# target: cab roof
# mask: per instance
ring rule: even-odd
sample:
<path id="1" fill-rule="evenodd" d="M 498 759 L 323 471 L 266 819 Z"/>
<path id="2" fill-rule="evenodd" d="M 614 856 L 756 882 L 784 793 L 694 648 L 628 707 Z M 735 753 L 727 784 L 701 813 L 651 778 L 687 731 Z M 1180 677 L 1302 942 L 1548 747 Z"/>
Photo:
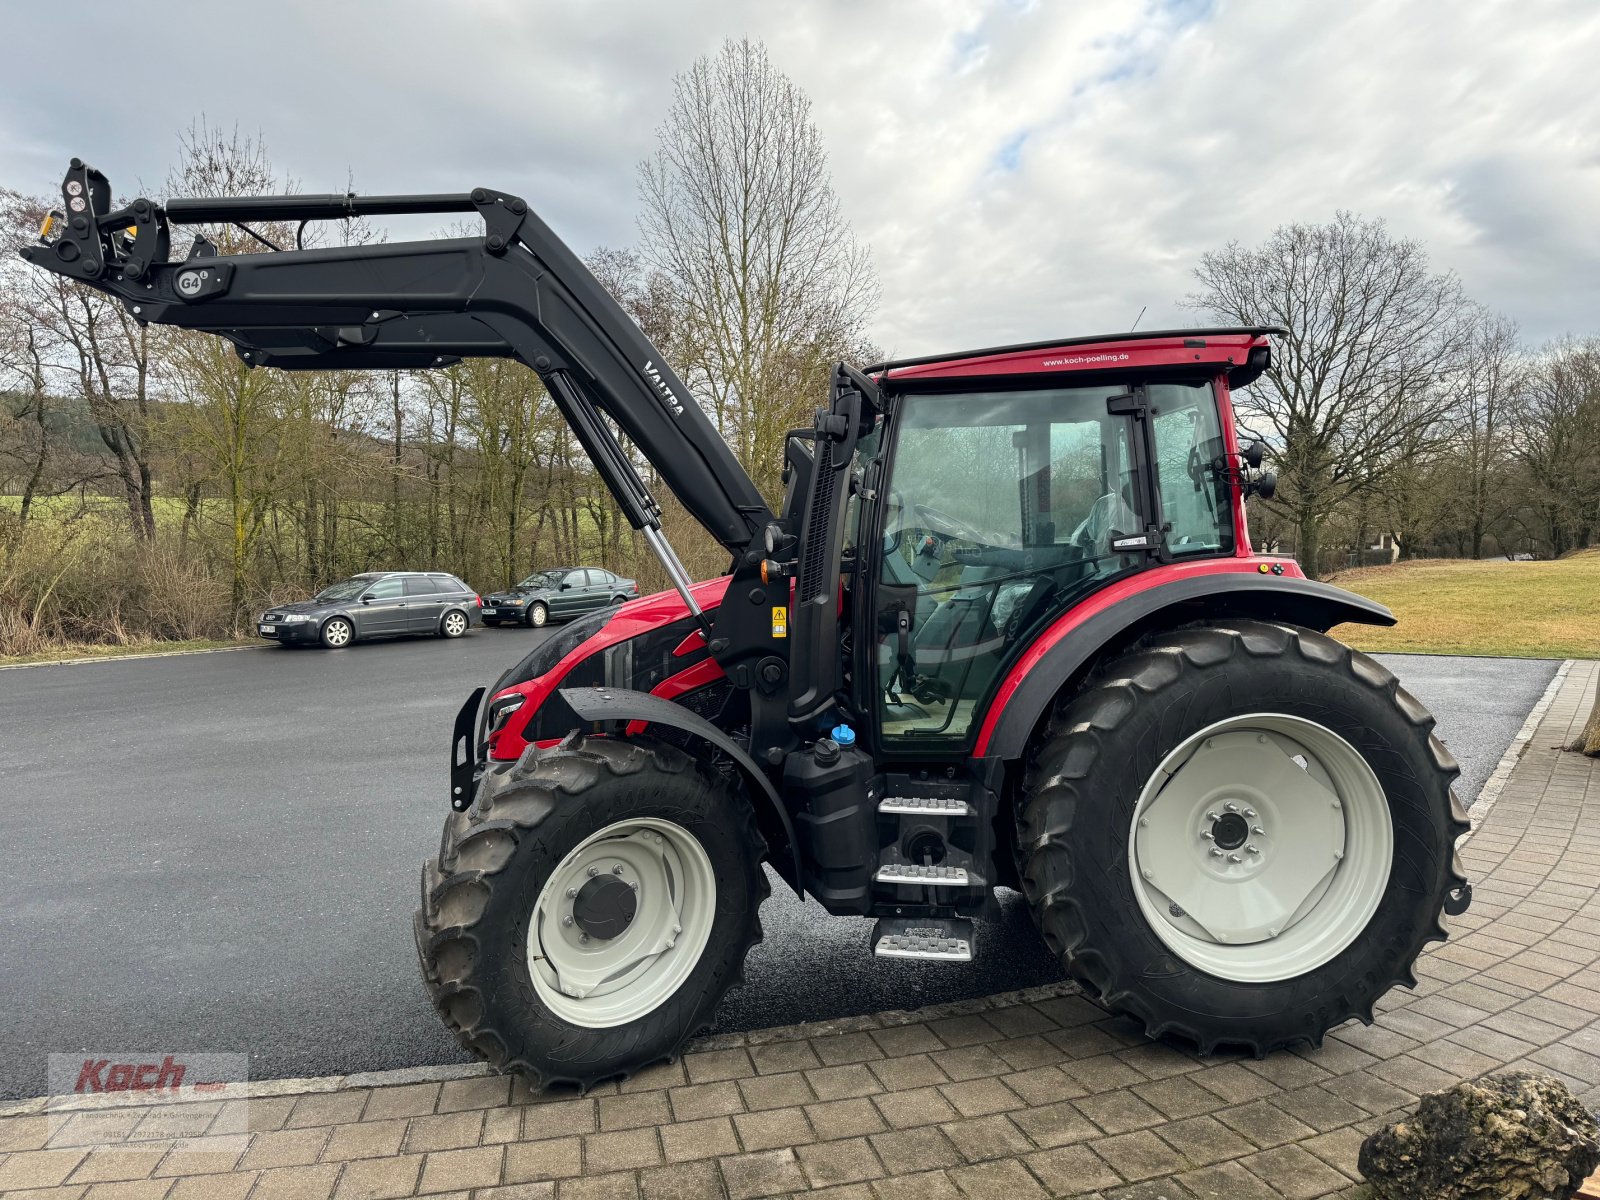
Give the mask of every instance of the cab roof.
<path id="1" fill-rule="evenodd" d="M 883 362 L 865 368 L 883 384 L 966 378 L 1185 367 L 1228 371 L 1230 386 L 1241 386 L 1257 377 L 1269 362 L 1270 335 L 1288 332 L 1278 326 L 1240 326 L 1116 333 L 1044 341 Z"/>

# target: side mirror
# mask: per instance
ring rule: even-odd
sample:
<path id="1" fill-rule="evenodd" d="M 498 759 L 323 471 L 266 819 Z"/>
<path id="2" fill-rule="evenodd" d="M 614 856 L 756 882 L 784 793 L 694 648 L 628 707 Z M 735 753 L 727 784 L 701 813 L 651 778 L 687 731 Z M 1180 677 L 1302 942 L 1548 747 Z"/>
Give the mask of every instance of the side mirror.
<path id="1" fill-rule="evenodd" d="M 369 603 L 377 599 L 373 593 L 367 593 L 362 595 L 360 599 L 363 604 Z"/>
<path id="2" fill-rule="evenodd" d="M 569 583 L 563 582 L 560 586 L 559 590 L 563 591 L 570 590 L 573 585 Z"/>
<path id="3" fill-rule="evenodd" d="M 1247 496 L 1251 494 L 1258 495 L 1264 500 L 1270 500 L 1274 497 L 1276 488 L 1276 475 L 1272 472 L 1266 472 L 1247 486 Z"/>
<path id="4" fill-rule="evenodd" d="M 1264 442 L 1258 439 L 1253 441 L 1243 450 L 1242 455 L 1245 460 L 1252 469 L 1259 469 L 1262 464 L 1267 448 Z"/>

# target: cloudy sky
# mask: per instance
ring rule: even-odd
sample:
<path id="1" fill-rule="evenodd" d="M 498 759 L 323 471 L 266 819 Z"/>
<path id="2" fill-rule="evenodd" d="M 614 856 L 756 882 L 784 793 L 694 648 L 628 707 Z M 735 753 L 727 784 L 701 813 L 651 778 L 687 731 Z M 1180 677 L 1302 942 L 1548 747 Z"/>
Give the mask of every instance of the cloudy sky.
<path id="1" fill-rule="evenodd" d="M 1192 321 L 1181 307 L 1198 254 L 1231 240 L 1257 241 L 1279 222 L 1324 220 L 1346 207 L 1427 242 L 1437 266 L 1458 272 L 1475 296 L 1515 317 L 1531 341 L 1600 327 L 1600 3 L 1587 0 L 875 0 L 523 2 L 314 0 L 267 5 L 76 2 L 69 6 L 10 4 L 0 37 L 0 185 L 46 193 L 74 153 L 105 171 L 121 192 L 160 185 L 174 155 L 176 133 L 198 115 L 263 136 L 277 164 L 306 190 L 420 191 L 497 187 L 523 195 L 580 251 L 634 240 L 635 174 L 670 100 L 672 77 L 727 36 L 755 35 L 812 97 L 846 215 L 872 250 L 884 294 L 872 331 L 883 348 L 900 355 L 1127 327 L 1145 306 L 1144 328 Z"/>

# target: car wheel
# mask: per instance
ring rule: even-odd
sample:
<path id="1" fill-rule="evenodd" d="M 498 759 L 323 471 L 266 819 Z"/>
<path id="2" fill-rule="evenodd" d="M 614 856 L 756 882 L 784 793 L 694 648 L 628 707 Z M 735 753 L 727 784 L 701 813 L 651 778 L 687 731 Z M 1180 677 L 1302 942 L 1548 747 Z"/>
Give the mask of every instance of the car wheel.
<path id="1" fill-rule="evenodd" d="M 625 603 L 628 597 L 621 595 L 614 595 L 610 602 L 612 606 L 619 606 Z"/>
<path id="2" fill-rule="evenodd" d="M 454 609 L 447 612 L 441 620 L 439 632 L 442 637 L 449 639 L 459 638 L 465 634 L 469 627 L 469 620 L 465 613 L 458 609 Z"/>
<path id="3" fill-rule="evenodd" d="M 320 636 L 323 645 L 329 648 L 341 648 L 347 646 L 353 640 L 354 630 L 350 621 L 342 617 L 333 617 L 324 623 L 321 629 Z"/>
<path id="4" fill-rule="evenodd" d="M 526 609 L 525 621 L 528 626 L 536 628 L 544 627 L 548 623 L 549 617 L 548 607 L 542 602 L 535 602 Z"/>

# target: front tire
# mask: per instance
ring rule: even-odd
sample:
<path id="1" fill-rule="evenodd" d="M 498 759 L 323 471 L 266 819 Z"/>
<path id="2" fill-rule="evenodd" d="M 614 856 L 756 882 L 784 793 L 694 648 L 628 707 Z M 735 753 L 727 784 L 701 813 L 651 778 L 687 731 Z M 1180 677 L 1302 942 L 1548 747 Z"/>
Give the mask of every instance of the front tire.
<path id="1" fill-rule="evenodd" d="M 353 625 L 346 618 L 335 616 L 324 622 L 319 635 L 323 646 L 332 649 L 338 649 L 349 645 L 354 639 Z"/>
<path id="2" fill-rule="evenodd" d="M 522 1071 L 533 1085 L 571 1084 L 581 1089 L 678 1055 L 688 1040 L 709 1025 L 725 990 L 741 979 L 746 953 L 762 937 L 757 909 L 769 890 L 761 862 L 765 849 L 750 805 L 723 776 L 677 749 L 647 738 L 572 737 L 556 748 L 528 751 L 502 789 L 464 814 L 447 819 L 439 858 L 425 863 L 415 928 L 424 977 L 435 1005 L 462 1045 L 501 1071 Z"/>
<path id="3" fill-rule="evenodd" d="M 1028 772 L 1018 834 L 1024 890 L 1048 945 L 1105 1006 L 1138 1019 L 1151 1036 L 1178 1035 L 1206 1051 L 1233 1044 L 1260 1055 L 1297 1042 L 1319 1043 L 1327 1030 L 1353 1016 L 1371 1023 L 1375 1000 L 1395 985 L 1416 986 L 1412 966 L 1426 944 L 1446 937 L 1440 914 L 1450 897 L 1468 894 L 1453 844 L 1468 825 L 1450 786 L 1459 769 L 1433 733 L 1433 717 L 1377 662 L 1323 635 L 1296 627 L 1241 621 L 1162 633 L 1106 667 L 1055 713 L 1037 743 Z"/>
<path id="4" fill-rule="evenodd" d="M 535 602 L 527 607 L 525 618 L 525 622 L 529 627 L 542 628 L 548 623 L 549 617 L 548 607 L 542 602 Z"/>

